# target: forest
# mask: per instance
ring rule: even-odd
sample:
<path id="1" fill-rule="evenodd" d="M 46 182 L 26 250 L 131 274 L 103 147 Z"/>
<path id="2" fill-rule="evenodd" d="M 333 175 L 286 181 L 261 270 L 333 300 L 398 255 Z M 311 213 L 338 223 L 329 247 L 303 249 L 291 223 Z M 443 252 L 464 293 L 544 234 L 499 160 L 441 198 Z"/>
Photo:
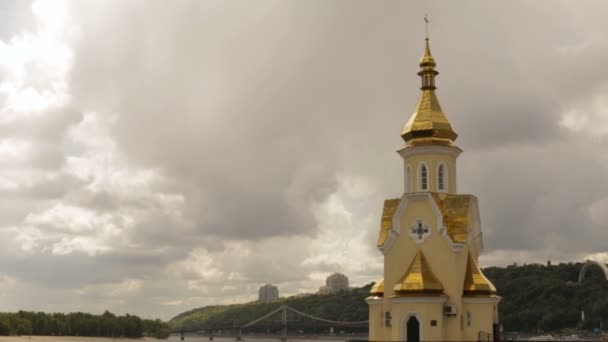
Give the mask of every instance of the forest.
<path id="1" fill-rule="evenodd" d="M 485 275 L 496 285 L 499 295 L 503 298 L 499 308 L 500 319 L 506 332 L 547 332 L 571 330 L 592 330 L 600 327 L 600 324 L 608 322 L 608 283 L 599 267 L 593 266 L 587 271 L 587 276 L 581 286 L 569 286 L 568 281 L 576 281 L 583 263 L 561 263 L 553 266 L 550 261 L 545 264 L 512 265 L 505 267 L 489 267 L 484 269 Z M 329 295 L 314 295 L 282 298 L 275 302 L 266 304 L 255 302 L 231 305 L 209 306 L 182 313 L 169 321 L 172 331 L 211 329 L 226 325 L 226 321 L 235 326 L 239 326 L 266 314 L 282 305 L 287 305 L 303 312 L 316 316 L 339 321 L 359 321 L 368 319 L 368 308 L 365 301 L 372 283 L 352 291 Z M 583 310 L 585 319 L 581 320 Z"/>
<path id="2" fill-rule="evenodd" d="M 138 338 L 146 336 L 162 339 L 166 339 L 170 333 L 169 325 L 159 320 L 145 320 L 133 315 L 117 316 L 107 311 L 100 315 L 95 315 L 84 313 L 49 313 L 20 311 L 16 313 L 0 313 L 0 335 L 28 335 L 80 336 L 95 337 L 113 337 Z"/>
<path id="3" fill-rule="evenodd" d="M 569 286 L 567 282 L 576 282 L 583 263 L 561 263 L 553 266 L 549 260 L 546 264 L 513 265 L 502 268 L 498 267 L 485 268 L 484 273 L 495 284 L 502 299 L 499 309 L 501 321 L 506 331 L 539 332 L 549 332 L 573 329 L 590 330 L 599 329 L 601 324 L 608 322 L 608 283 L 599 267 L 591 265 L 581 286 Z M 584 322 L 581 318 L 584 311 Z"/>

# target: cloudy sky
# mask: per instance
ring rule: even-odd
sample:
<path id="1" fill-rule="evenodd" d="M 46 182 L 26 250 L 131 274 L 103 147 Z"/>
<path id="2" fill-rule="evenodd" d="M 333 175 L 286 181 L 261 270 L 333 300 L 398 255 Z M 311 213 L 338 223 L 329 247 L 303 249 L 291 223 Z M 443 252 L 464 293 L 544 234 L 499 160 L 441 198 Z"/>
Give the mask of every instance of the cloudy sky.
<path id="1" fill-rule="evenodd" d="M 608 43 L 605 1 L 486 2 L 324 1 L 51 1 L 7 1 L 0 2 L 0 310 L 85 311 L 99 313 L 105 309 L 167 319 L 182 311 L 210 304 L 252 301 L 261 283 L 277 283 L 282 295 L 316 291 L 327 275 L 337 270 L 348 275 L 353 285 L 367 284 L 381 275 L 382 257 L 375 247 L 383 199 L 401 196 L 403 168 L 396 150 L 404 145 L 399 135 L 418 98 L 417 64 L 423 49 L 423 14 L 429 13 L 432 50 L 438 62 L 438 98 L 460 136 L 457 143 L 465 151 L 459 159 L 459 192 L 478 195 L 486 248 L 482 265 L 505 265 L 515 262 L 576 261 L 591 257 L 608 262 L 608 149 Z"/>

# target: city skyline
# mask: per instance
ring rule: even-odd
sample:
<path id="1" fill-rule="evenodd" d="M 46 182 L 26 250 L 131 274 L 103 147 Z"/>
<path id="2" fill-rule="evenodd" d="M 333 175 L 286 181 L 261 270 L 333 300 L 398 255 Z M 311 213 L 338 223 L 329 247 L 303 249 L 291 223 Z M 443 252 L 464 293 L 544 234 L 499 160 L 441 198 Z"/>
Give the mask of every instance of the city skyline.
<path id="1" fill-rule="evenodd" d="M 395 189 L 403 189 L 403 163 L 395 151 L 402 147 L 401 130 L 415 108 L 419 93 L 418 63 L 424 44 L 424 14 L 430 17 L 429 34 L 438 68 L 437 94 L 459 137 L 458 192 L 475 194 L 479 199 L 485 247 L 480 266 L 608 259 L 603 243 L 608 237 L 608 183 L 602 179 L 608 167 L 605 148 L 608 132 L 607 96 L 608 76 L 601 66 L 608 47 L 604 33 L 608 27 L 599 15 L 608 9 L 608 3 L 533 2 L 488 3 L 479 1 L 409 3 L 348 1 L 226 3 L 217 1 L 137 2 L 7 1 L 0 4 L 0 192 L 0 295 L 3 310 L 115 312 L 167 319 L 180 312 L 205 305 L 255 301 L 261 283 L 278 285 L 282 296 L 316 292 L 329 273 L 345 273 L 354 287 L 375 281 L 382 270 L 382 255 L 376 247 L 383 199 L 401 196 Z"/>

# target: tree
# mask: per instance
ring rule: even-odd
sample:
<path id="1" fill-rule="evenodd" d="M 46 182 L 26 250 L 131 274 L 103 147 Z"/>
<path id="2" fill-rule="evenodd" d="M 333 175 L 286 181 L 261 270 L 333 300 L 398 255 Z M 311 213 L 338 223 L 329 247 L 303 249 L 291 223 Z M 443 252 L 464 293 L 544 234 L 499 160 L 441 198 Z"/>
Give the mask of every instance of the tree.
<path id="1" fill-rule="evenodd" d="M 18 318 L 16 322 L 16 327 L 15 331 L 17 335 L 21 336 L 24 335 L 28 335 L 28 336 L 32 335 L 33 328 L 32 327 L 32 322 L 29 320 L 21 318 Z"/>
<path id="2" fill-rule="evenodd" d="M 0 314 L 0 335 L 5 336 L 6 336 L 10 335 L 10 321 L 7 315 L 5 314 Z"/>
<path id="3" fill-rule="evenodd" d="M 41 312 L 35 312 L 20 311 L 16 313 L 0 313 L 0 335 L 54 335 L 104 337 L 122 336 L 136 338 L 142 337 L 146 331 L 142 320 L 138 317 L 133 315 L 117 316 L 107 311 L 100 315 L 94 315 L 78 312 L 65 315 L 60 313 L 48 314 Z M 155 324 L 154 334 L 150 333 L 147 336 L 165 336 L 165 332 L 170 330 L 167 324 L 159 320 Z"/>

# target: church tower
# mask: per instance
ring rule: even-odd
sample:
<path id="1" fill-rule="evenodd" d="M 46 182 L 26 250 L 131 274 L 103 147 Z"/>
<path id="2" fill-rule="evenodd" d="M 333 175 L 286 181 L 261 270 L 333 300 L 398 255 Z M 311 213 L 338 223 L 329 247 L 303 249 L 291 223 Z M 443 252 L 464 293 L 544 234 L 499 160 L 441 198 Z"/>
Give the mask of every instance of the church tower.
<path id="1" fill-rule="evenodd" d="M 384 276 L 375 283 L 367 300 L 369 307 L 369 341 L 467 341 L 490 340 L 498 337 L 498 304 L 501 298 L 497 296 L 495 287 L 484 275 L 478 264 L 478 258 L 483 249 L 480 219 L 476 196 L 457 193 L 457 159 L 462 150 L 455 145 L 457 135 L 439 103 L 436 93 L 435 77 L 439 74 L 426 37 L 424 53 L 420 62 L 421 92 L 415 111 L 406 123 L 401 135 L 406 145 L 398 152 L 403 159 L 404 171 L 404 192 L 401 198 L 387 199 L 384 203 L 377 246 L 384 256 Z"/>

